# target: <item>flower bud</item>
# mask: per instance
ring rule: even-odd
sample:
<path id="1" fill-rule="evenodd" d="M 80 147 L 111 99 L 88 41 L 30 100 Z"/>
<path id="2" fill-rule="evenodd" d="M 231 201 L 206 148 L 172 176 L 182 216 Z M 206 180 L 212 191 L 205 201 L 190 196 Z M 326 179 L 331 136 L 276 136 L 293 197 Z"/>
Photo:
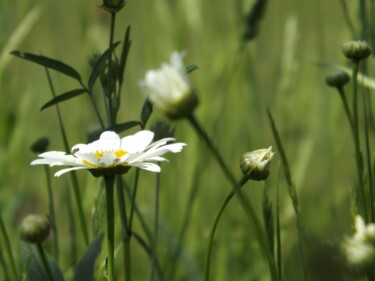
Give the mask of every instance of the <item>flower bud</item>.
<path id="1" fill-rule="evenodd" d="M 328 75 L 326 76 L 325 81 L 327 85 L 333 87 L 338 88 L 342 87 L 350 81 L 350 77 L 348 73 L 344 71 L 339 69 L 334 71 Z"/>
<path id="2" fill-rule="evenodd" d="M 21 224 L 21 239 L 27 242 L 36 244 L 41 243 L 46 239 L 49 234 L 50 228 L 50 224 L 47 218 L 43 216 L 37 215 L 30 215 L 23 219 L 23 220 Z"/>
<path id="3" fill-rule="evenodd" d="M 42 137 L 38 139 L 31 145 L 31 147 L 30 148 L 33 153 L 40 154 L 47 151 L 47 150 L 49 143 L 49 139 L 46 137 Z"/>
<path id="4" fill-rule="evenodd" d="M 265 180 L 269 174 L 269 170 L 270 162 L 272 159 L 274 154 L 272 151 L 272 146 L 267 149 L 260 149 L 245 153 L 242 157 L 240 164 L 241 169 L 244 175 L 245 175 L 250 179 L 257 181 Z"/>
<path id="5" fill-rule="evenodd" d="M 370 56 L 371 52 L 371 49 L 367 42 L 363 41 L 350 41 L 343 44 L 342 47 L 343 54 L 348 58 L 351 59 L 356 62 L 365 59 Z"/>
<path id="6" fill-rule="evenodd" d="M 103 3 L 101 7 L 106 10 L 112 13 L 115 13 L 121 10 L 125 4 L 125 0 L 103 0 Z"/>
<path id="7" fill-rule="evenodd" d="M 191 84 L 191 82 L 186 72 L 186 70 L 182 62 L 182 54 L 175 52 L 171 56 L 171 60 L 170 64 L 162 64 L 161 68 L 157 70 L 151 70 L 146 73 L 146 78 L 140 82 L 140 86 L 147 96 L 151 103 L 161 110 L 167 117 L 173 120 L 190 116 L 198 104 L 198 97 Z"/>

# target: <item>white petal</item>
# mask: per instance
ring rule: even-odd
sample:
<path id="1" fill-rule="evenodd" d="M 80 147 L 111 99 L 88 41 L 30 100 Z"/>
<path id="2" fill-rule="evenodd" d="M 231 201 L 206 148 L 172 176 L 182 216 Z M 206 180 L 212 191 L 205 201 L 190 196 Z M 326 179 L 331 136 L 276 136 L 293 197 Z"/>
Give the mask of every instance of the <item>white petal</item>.
<path id="1" fill-rule="evenodd" d="M 130 161 L 135 162 L 139 162 L 146 161 L 149 159 L 156 157 L 161 156 L 168 152 L 176 153 L 181 151 L 182 149 L 186 144 L 182 143 L 173 143 L 175 144 L 166 145 L 158 148 L 154 150 L 149 150 L 142 154 L 138 157 L 131 160 L 129 158 L 129 163 Z"/>
<path id="2" fill-rule="evenodd" d="M 104 167 L 110 166 L 114 164 L 114 160 L 116 159 L 116 156 L 114 152 L 108 152 L 106 153 L 101 157 L 100 162 L 101 166 L 105 166 Z"/>
<path id="3" fill-rule="evenodd" d="M 151 142 L 154 136 L 154 133 L 150 131 L 144 130 L 133 135 L 125 137 L 121 140 L 121 149 L 129 153 L 134 153 L 144 151 L 144 150 Z"/>
<path id="4" fill-rule="evenodd" d="M 73 156 L 72 155 L 68 155 L 67 156 L 65 152 L 57 151 L 49 151 L 51 152 L 46 152 L 39 155 L 42 159 L 38 159 L 31 162 L 31 165 L 42 165 L 59 166 L 64 165 L 73 166 L 71 165 L 76 166 L 81 164 L 79 160 Z"/>
<path id="5" fill-rule="evenodd" d="M 55 173 L 54 176 L 57 177 L 61 176 L 63 174 L 74 170 L 91 169 L 90 167 L 86 166 L 83 166 L 79 167 L 74 167 L 63 169 Z"/>
<path id="6" fill-rule="evenodd" d="M 160 172 L 161 170 L 160 166 L 156 165 L 158 164 L 150 163 L 132 163 L 134 164 L 129 164 L 129 166 L 133 166 L 136 167 L 153 172 Z"/>

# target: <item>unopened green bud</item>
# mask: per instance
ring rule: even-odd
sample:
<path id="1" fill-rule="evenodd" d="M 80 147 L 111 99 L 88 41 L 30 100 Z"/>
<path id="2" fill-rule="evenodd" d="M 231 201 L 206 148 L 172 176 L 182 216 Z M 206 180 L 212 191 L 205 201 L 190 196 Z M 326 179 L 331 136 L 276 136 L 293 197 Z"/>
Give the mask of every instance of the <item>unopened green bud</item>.
<path id="1" fill-rule="evenodd" d="M 125 0 L 103 0 L 102 8 L 112 13 L 115 13 L 122 9 L 125 4 Z"/>
<path id="2" fill-rule="evenodd" d="M 365 59 L 370 56 L 371 52 L 371 49 L 367 42 L 363 41 L 350 41 L 343 44 L 342 47 L 343 54 L 348 58 L 351 59 L 356 62 Z"/>
<path id="3" fill-rule="evenodd" d="M 21 224 L 21 239 L 27 242 L 36 244 L 41 243 L 46 239 L 49 234 L 50 228 L 50 224 L 47 218 L 43 216 L 37 215 L 30 215 L 23 219 L 23 220 Z"/>
<path id="4" fill-rule="evenodd" d="M 327 85 L 333 87 L 337 88 L 342 87 L 350 81 L 350 77 L 348 73 L 343 70 L 339 70 L 341 69 L 334 71 L 328 75 L 326 76 L 325 81 Z"/>
<path id="5" fill-rule="evenodd" d="M 257 181 L 265 180 L 269 174 L 269 166 L 274 154 L 272 151 L 272 146 L 267 149 L 260 149 L 245 153 L 242 157 L 240 164 L 241 169 L 244 175 L 246 175 L 250 179 Z"/>
<path id="6" fill-rule="evenodd" d="M 42 137 L 38 139 L 31 145 L 31 147 L 30 148 L 33 153 L 40 154 L 47 151 L 47 150 L 49 143 L 49 139 L 46 137 Z"/>

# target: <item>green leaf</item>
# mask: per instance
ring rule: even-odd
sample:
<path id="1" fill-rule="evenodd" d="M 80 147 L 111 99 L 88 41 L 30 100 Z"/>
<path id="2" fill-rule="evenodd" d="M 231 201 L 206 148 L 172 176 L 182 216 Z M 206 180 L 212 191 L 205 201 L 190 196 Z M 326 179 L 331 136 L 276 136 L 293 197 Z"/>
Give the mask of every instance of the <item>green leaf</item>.
<path id="1" fill-rule="evenodd" d="M 188 74 L 196 70 L 197 68 L 198 70 L 198 66 L 194 64 L 190 65 L 186 67 L 186 71 Z"/>
<path id="2" fill-rule="evenodd" d="M 106 65 L 106 63 L 108 60 L 109 55 L 112 54 L 113 50 L 121 43 L 119 41 L 112 44 L 111 48 L 109 48 L 105 51 L 103 53 L 99 58 L 94 66 L 89 78 L 88 83 L 88 88 L 91 90 L 100 73 Z"/>
<path id="3" fill-rule="evenodd" d="M 55 105 L 59 103 L 73 98 L 87 92 L 87 89 L 79 88 L 81 89 L 75 89 L 64 93 L 60 95 L 55 97 L 51 100 L 42 106 L 41 111 L 51 106 Z"/>
<path id="4" fill-rule="evenodd" d="M 22 242 L 21 245 L 21 253 L 22 257 L 23 269 L 27 276 L 29 281 L 49 281 L 45 273 L 45 270 L 43 266 L 37 251 L 35 245 L 30 244 Z M 63 275 L 60 269 L 52 257 L 49 256 L 47 252 L 45 252 L 50 269 L 53 276 L 54 281 L 64 281 Z"/>
<path id="5" fill-rule="evenodd" d="M 25 53 L 17 51 L 13 51 L 9 54 L 11 54 L 15 56 L 35 63 L 57 71 L 73 78 L 77 80 L 81 83 L 81 77 L 80 75 L 75 69 L 68 65 L 60 61 L 43 56 L 29 53 Z"/>
<path id="6" fill-rule="evenodd" d="M 97 258 L 100 253 L 102 241 L 104 235 L 100 233 L 89 246 L 87 250 L 82 258 L 76 268 L 76 272 L 74 277 L 74 281 L 93 281 L 94 279 L 94 274 L 95 262 Z"/>
<path id="7" fill-rule="evenodd" d="M 115 131 L 116 133 L 120 133 L 131 128 L 139 125 L 140 126 L 141 126 L 141 122 L 139 121 L 130 121 L 123 123 L 114 125 L 108 128 L 107 130 Z"/>
<path id="8" fill-rule="evenodd" d="M 147 99 L 146 99 L 142 108 L 141 116 L 141 120 L 143 125 L 144 128 L 153 111 L 153 107 L 151 102 Z"/>
<path id="9" fill-rule="evenodd" d="M 121 54 L 119 71 L 120 78 L 119 76 L 120 82 L 121 83 L 122 83 L 126 65 L 128 54 L 130 50 L 131 44 L 132 43 L 130 39 L 130 25 L 129 25 L 126 30 L 125 35 L 122 52 Z"/>

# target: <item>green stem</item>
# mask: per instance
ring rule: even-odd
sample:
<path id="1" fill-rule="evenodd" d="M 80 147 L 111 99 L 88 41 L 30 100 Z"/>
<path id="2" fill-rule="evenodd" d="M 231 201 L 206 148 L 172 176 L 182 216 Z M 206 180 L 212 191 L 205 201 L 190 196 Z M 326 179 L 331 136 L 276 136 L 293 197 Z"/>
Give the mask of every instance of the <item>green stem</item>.
<path id="1" fill-rule="evenodd" d="M 76 176 L 74 172 L 71 173 L 71 179 L 72 181 L 74 194 L 76 202 L 78 209 L 80 223 L 84 237 L 86 247 L 87 246 L 89 245 L 89 239 L 87 225 L 86 220 L 84 214 L 81 198 L 80 194 L 78 181 Z M 63 124 L 62 119 L 61 113 L 58 105 L 56 103 L 56 110 L 57 112 L 60 129 L 63 139 L 64 147 L 66 152 L 69 153 L 70 149 L 70 147 L 68 143 L 66 132 Z M 56 97 L 56 93 L 53 84 L 52 79 L 50 75 L 49 71 L 46 67 L 46 73 L 50 88 L 53 97 Z"/>
<path id="2" fill-rule="evenodd" d="M 114 272 L 114 227 L 115 229 L 114 220 L 114 201 L 113 203 L 114 195 L 114 182 L 115 176 L 107 176 L 109 177 L 104 177 L 105 183 L 107 210 L 107 246 L 108 262 L 108 266 L 107 270 L 108 274 L 108 281 L 115 281 Z"/>
<path id="3" fill-rule="evenodd" d="M 157 263 L 157 253 L 156 255 L 157 249 L 157 244 L 159 220 L 159 201 L 160 181 L 160 173 L 156 173 L 156 181 L 155 202 L 155 207 L 154 228 L 154 232 L 152 246 L 152 256 L 151 275 L 150 279 L 151 281 L 155 280 L 156 267 Z"/>
<path id="4" fill-rule="evenodd" d="M 345 112 L 346 115 L 352 132 L 354 138 L 354 131 L 353 122 L 353 118 L 352 118 L 350 110 L 343 87 L 338 87 L 337 89 L 339 93 L 342 100 Z"/>
<path id="5" fill-rule="evenodd" d="M 267 243 L 264 237 L 264 234 L 260 223 L 256 216 L 256 214 L 250 202 L 244 194 L 239 189 L 236 194 L 250 222 L 255 224 L 255 231 L 256 231 L 259 244 L 266 256 L 272 278 L 272 280 L 277 280 L 277 272 L 275 263 L 271 254 Z M 225 163 L 219 152 L 212 142 L 208 135 L 205 131 L 200 125 L 198 121 L 192 113 L 189 117 L 188 115 L 187 118 L 197 132 L 203 139 L 205 141 L 211 152 L 215 157 L 228 180 L 230 181 L 233 187 L 237 187 L 237 183 L 235 178 Z"/>
<path id="6" fill-rule="evenodd" d="M 36 244 L 38 252 L 42 262 L 45 272 L 49 281 L 54 281 L 54 280 L 50 267 L 48 263 L 47 258 L 44 251 L 41 243 L 38 243 Z"/>
<path id="7" fill-rule="evenodd" d="M 133 232 L 132 231 L 132 227 L 134 214 L 135 208 L 135 201 L 137 192 L 139 176 L 139 168 L 136 168 L 135 180 L 134 183 L 132 196 L 131 205 L 129 221 L 128 228 L 129 233 Z"/>
<path id="8" fill-rule="evenodd" d="M 353 84 L 353 124 L 354 142 L 357 166 L 358 184 L 359 200 L 361 200 L 363 205 L 362 207 L 364 214 L 365 221 L 368 222 L 369 220 L 367 208 L 366 204 L 364 187 L 363 176 L 363 165 L 361 153 L 360 148 L 359 129 L 358 110 L 357 83 L 357 79 L 359 67 L 359 61 L 354 61 L 352 82 Z"/>
<path id="9" fill-rule="evenodd" d="M 114 39 L 115 23 L 116 17 L 116 13 L 112 11 L 111 15 L 110 32 L 109 43 L 109 47 L 110 53 L 108 57 L 108 61 L 107 66 L 108 64 L 107 73 L 107 88 L 108 106 L 110 114 L 110 124 L 112 125 L 115 123 L 116 113 L 113 109 L 112 96 L 111 90 L 112 70 L 112 54 L 111 47 L 113 43 Z"/>
<path id="10" fill-rule="evenodd" d="M 53 235 L 54 239 L 53 241 L 54 245 L 54 248 L 55 258 L 58 263 L 59 256 L 58 235 L 56 221 L 55 211 L 53 195 L 52 191 L 51 180 L 49 172 L 49 168 L 46 166 L 44 166 L 45 168 L 46 179 L 47 183 L 47 187 L 49 202 L 49 212 L 51 224 L 51 227 L 53 231 Z"/>
<path id="11" fill-rule="evenodd" d="M 218 225 L 218 223 L 226 207 L 233 197 L 244 184 L 248 181 L 248 177 L 243 177 L 241 180 L 227 196 L 223 202 L 222 203 L 217 213 L 216 214 L 213 224 L 210 231 L 207 250 L 206 254 L 205 263 L 205 281 L 209 281 L 210 267 L 211 254 L 212 250 L 213 241 L 216 229 Z"/>
<path id="12" fill-rule="evenodd" d="M 0 231 L 2 236 L 5 243 L 5 249 L 8 255 L 8 257 L 10 261 L 11 267 L 11 271 L 13 276 L 13 280 L 15 281 L 18 280 L 17 272 L 12 250 L 8 234 L 7 233 L 4 222 L 0 213 Z"/>

